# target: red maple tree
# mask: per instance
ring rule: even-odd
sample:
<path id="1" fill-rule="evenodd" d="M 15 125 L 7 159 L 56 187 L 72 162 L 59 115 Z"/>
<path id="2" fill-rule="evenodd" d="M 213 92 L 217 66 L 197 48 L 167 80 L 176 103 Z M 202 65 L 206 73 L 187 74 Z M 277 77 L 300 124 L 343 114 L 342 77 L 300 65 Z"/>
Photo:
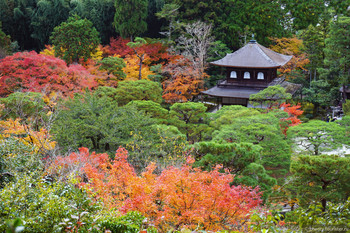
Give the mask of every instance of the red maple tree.
<path id="1" fill-rule="evenodd" d="M 97 86 L 94 76 L 89 73 L 84 67 L 78 64 L 73 64 L 69 66 L 61 59 L 46 55 L 38 54 L 34 51 L 29 52 L 20 52 L 2 59 L 0 63 L 0 96 L 6 96 L 18 90 L 25 91 L 51 93 L 51 92 L 62 93 L 63 96 L 72 96 L 74 92 L 80 92 L 85 90 L 86 88 L 91 89 Z"/>
<path id="2" fill-rule="evenodd" d="M 301 120 L 297 118 L 304 112 L 300 109 L 302 105 L 298 104 L 293 106 L 290 104 L 283 103 L 280 105 L 280 109 L 281 109 L 286 112 L 287 112 L 289 117 L 281 119 L 281 124 L 280 124 L 284 135 L 286 135 L 286 133 L 288 129 L 290 126 L 294 126 L 300 124 L 301 124 Z"/>
<path id="3" fill-rule="evenodd" d="M 163 44 L 159 42 L 151 42 L 153 43 L 148 43 L 143 45 L 139 48 L 138 49 L 140 53 L 145 54 L 150 58 L 150 65 L 161 64 L 167 64 L 172 57 L 175 56 L 168 53 L 168 47 Z M 124 59 L 127 55 L 132 56 L 130 55 L 134 55 L 134 51 L 126 44 L 130 42 L 130 40 L 128 39 L 124 39 L 120 37 L 116 38 L 118 39 L 112 38 L 110 40 L 110 45 L 106 46 L 102 49 L 106 57 L 107 56 L 117 55 Z"/>

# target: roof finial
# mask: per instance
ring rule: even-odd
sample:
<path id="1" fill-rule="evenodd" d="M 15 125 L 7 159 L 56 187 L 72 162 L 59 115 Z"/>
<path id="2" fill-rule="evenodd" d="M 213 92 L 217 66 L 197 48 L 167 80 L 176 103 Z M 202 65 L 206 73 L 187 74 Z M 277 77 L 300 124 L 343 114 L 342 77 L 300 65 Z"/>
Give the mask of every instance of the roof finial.
<path id="1" fill-rule="evenodd" d="M 251 43 L 256 43 L 256 40 L 254 38 L 254 32 L 252 35 L 252 39 L 248 42 Z"/>

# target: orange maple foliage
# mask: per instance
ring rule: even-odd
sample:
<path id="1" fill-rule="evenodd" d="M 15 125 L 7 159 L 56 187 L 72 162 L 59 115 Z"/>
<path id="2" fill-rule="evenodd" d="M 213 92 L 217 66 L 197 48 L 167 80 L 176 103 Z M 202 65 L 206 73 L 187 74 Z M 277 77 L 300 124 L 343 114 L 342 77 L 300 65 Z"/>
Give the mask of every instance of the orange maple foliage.
<path id="1" fill-rule="evenodd" d="M 287 38 L 283 37 L 284 38 L 270 38 L 274 43 L 275 44 L 270 47 L 273 51 L 287 55 L 293 55 L 293 58 L 284 66 L 278 69 L 278 70 L 281 74 L 282 75 L 286 75 L 286 80 L 294 78 L 293 73 L 294 72 L 298 70 L 300 71 L 304 71 L 306 70 L 305 66 L 310 62 L 306 54 L 302 52 L 303 45 L 303 41 L 295 37 L 291 38 Z"/>
<path id="2" fill-rule="evenodd" d="M 91 59 L 87 59 L 87 61 L 81 61 L 81 65 L 93 76 L 95 81 L 97 84 L 97 86 L 102 86 L 117 87 L 118 83 L 118 81 L 122 81 L 112 74 L 108 74 L 108 72 L 104 70 L 99 69 L 101 65 L 97 64 L 96 61 L 95 61 Z"/>
<path id="3" fill-rule="evenodd" d="M 285 122 L 289 123 L 287 125 L 285 124 L 281 124 L 281 127 L 284 134 L 285 136 L 289 127 L 301 124 L 301 120 L 297 118 L 299 117 L 298 116 L 302 115 L 303 111 L 301 109 L 300 111 L 301 105 L 299 104 L 292 106 L 291 105 L 291 104 L 282 103 L 280 106 L 280 110 L 281 109 L 286 112 L 287 112 L 289 117 L 287 118 L 281 119 L 282 122 L 281 123 Z"/>
<path id="4" fill-rule="evenodd" d="M 164 69 L 164 73 L 171 78 L 169 78 L 163 82 L 163 90 L 164 88 L 163 97 L 166 102 L 172 103 L 179 102 L 186 102 L 192 100 L 194 96 L 197 96 L 200 92 L 204 90 L 204 79 L 208 77 L 208 74 L 203 73 L 191 66 L 189 66 L 190 62 L 184 57 L 180 57 L 177 59 L 171 61 Z"/>
<path id="5" fill-rule="evenodd" d="M 179 168 L 171 167 L 167 168 L 158 175 L 154 173 L 156 165 L 151 163 L 139 177 L 135 172 L 133 167 L 127 162 L 128 153 L 123 147 L 117 150 L 114 161 L 110 161 L 107 154 L 89 153 L 88 148 L 81 148 L 79 154 L 73 153 L 67 157 L 60 157 L 51 165 L 51 172 L 61 173 L 63 169 L 67 175 L 70 167 L 78 167 L 81 180 L 80 186 L 86 190 L 98 200 L 102 201 L 106 208 L 117 208 L 123 213 L 130 211 L 139 211 L 149 219 L 150 223 L 154 224 L 161 232 L 171 229 L 179 230 L 184 227 L 194 230 L 201 229 L 214 231 L 236 227 L 243 227 L 244 223 L 249 217 L 250 211 L 261 203 L 260 195 L 258 188 L 252 189 L 248 187 L 236 186 L 229 186 L 235 176 L 230 173 L 219 173 L 220 165 L 210 172 L 191 167 L 194 159 L 189 159 L 188 163 Z"/>

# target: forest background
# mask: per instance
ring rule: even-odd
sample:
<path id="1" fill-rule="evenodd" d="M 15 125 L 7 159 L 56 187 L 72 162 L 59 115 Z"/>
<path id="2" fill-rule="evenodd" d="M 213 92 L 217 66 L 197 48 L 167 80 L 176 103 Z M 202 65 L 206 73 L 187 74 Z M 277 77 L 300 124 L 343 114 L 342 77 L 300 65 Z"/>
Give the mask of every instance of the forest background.
<path id="1" fill-rule="evenodd" d="M 0 147 L 0 230 L 11 232 L 138 232 L 144 230 L 148 232 L 190 232 L 194 230 L 242 232 L 291 232 L 313 226 L 340 226 L 349 230 L 350 161 L 346 150 L 350 144 L 350 103 L 342 98 L 350 82 L 350 22 L 349 1 L 289 1 L 192 1 L 134 0 L 126 2 L 121 0 L 0 0 L 0 94 L 1 98 Z M 303 86 L 297 98 L 292 98 L 282 87 L 269 88 L 250 100 L 269 105 L 268 109 L 248 108 L 241 106 L 226 106 L 215 112 L 207 111 L 212 105 L 201 103 L 200 92 L 215 85 L 217 80 L 226 78 L 223 68 L 209 66 L 209 62 L 218 59 L 244 46 L 253 36 L 261 44 L 279 53 L 293 55 L 293 59 L 277 72 L 289 81 Z M 330 123 L 326 116 L 332 106 L 342 106 L 345 116 L 340 120 Z M 277 94 L 280 100 L 267 103 L 269 96 Z M 282 211 L 284 205 L 288 205 L 292 211 L 286 214 Z"/>

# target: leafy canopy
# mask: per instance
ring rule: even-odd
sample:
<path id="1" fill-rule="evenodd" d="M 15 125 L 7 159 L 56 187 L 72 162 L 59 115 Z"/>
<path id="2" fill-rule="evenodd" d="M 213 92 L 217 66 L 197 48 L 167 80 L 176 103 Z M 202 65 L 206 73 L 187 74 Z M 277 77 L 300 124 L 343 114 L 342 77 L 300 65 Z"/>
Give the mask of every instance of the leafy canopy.
<path id="1" fill-rule="evenodd" d="M 286 92 L 285 88 L 284 88 L 279 85 L 275 85 L 277 86 L 270 86 L 267 88 L 261 91 L 256 94 L 252 94 L 249 99 L 255 105 L 262 104 L 260 105 L 265 105 L 269 108 L 271 108 L 274 104 L 279 103 L 285 102 L 287 100 L 291 99 L 292 95 L 291 94 Z"/>
<path id="2" fill-rule="evenodd" d="M 322 152 L 330 151 L 339 148 L 343 147 L 343 144 L 349 144 L 349 140 L 346 133 L 345 128 L 341 126 L 335 122 L 328 122 L 317 120 L 311 120 L 311 121 L 292 127 L 288 129 L 287 134 L 294 142 L 295 147 L 296 151 L 300 151 L 303 153 L 307 153 L 311 154 L 316 155 L 322 154 Z"/>
<path id="3" fill-rule="evenodd" d="M 117 150 L 118 146 L 127 144 L 131 139 L 131 132 L 137 133 L 140 132 L 147 134 L 148 127 L 156 121 L 136 110 L 136 108 L 129 106 L 118 107 L 117 102 L 108 96 L 108 92 L 97 91 L 94 93 L 76 94 L 73 99 L 66 100 L 63 104 L 63 108 L 59 113 L 52 130 L 55 138 L 61 147 L 67 150 L 76 148 L 80 146 L 85 146 L 97 151 L 107 151 L 109 152 Z M 104 90 L 107 91 L 114 88 L 103 87 Z"/>
<path id="4" fill-rule="evenodd" d="M 350 159 L 347 157 L 342 157 L 335 155 L 320 155 L 316 156 L 308 155 L 298 155 L 293 161 L 291 165 L 291 171 L 294 176 L 293 183 L 297 190 L 298 197 L 301 199 L 301 204 L 307 205 L 314 201 L 322 203 L 323 211 L 325 211 L 327 202 L 330 201 L 340 202 L 346 200 L 350 187 L 347 181 L 350 179 Z"/>
<path id="5" fill-rule="evenodd" d="M 134 100 L 149 100 L 153 101 L 157 103 L 161 103 L 162 101 L 161 95 L 162 91 L 162 89 L 158 83 L 156 82 L 145 80 L 137 80 L 135 81 L 123 81 L 119 82 L 118 86 L 115 91 L 116 91 L 116 100 L 120 106 L 124 105 Z"/>
<path id="6" fill-rule="evenodd" d="M 90 21 L 86 19 L 82 19 L 78 16 L 74 15 L 65 22 L 61 23 L 59 26 L 55 27 L 50 38 L 52 42 L 55 47 L 55 56 L 61 57 L 69 64 L 74 62 L 78 62 L 81 58 L 85 61 L 90 58 L 92 53 L 96 52 L 96 50 L 100 42 L 99 34 Z"/>
<path id="7" fill-rule="evenodd" d="M 95 76 L 90 74 L 84 67 L 78 64 L 73 64 L 69 66 L 62 60 L 54 57 L 36 53 L 34 50 L 30 52 L 20 52 L 3 59 L 0 64 L 0 73 L 2 74 L 0 78 L 0 96 L 6 96 L 16 91 L 22 90 L 23 91 L 51 93 L 52 92 L 60 93 L 64 96 L 72 96 L 74 92 L 83 92 L 86 88 L 90 89 L 96 86 Z"/>

